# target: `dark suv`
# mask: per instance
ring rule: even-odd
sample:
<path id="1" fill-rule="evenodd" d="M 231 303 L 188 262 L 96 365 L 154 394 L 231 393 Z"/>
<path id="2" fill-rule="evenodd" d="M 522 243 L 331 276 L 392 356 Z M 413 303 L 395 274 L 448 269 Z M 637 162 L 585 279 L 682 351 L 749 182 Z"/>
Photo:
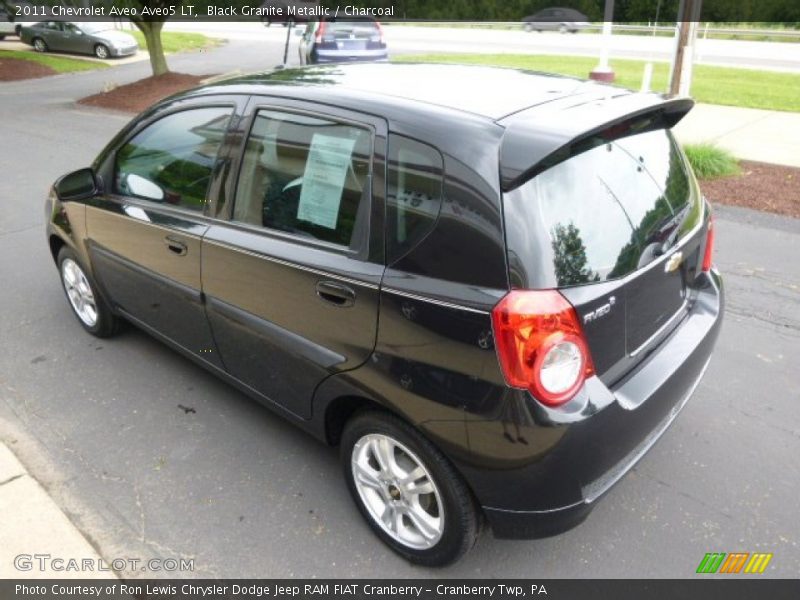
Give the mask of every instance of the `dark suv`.
<path id="1" fill-rule="evenodd" d="M 670 129 L 692 106 L 690 99 L 669 99 L 567 78 L 514 70 L 438 65 L 360 64 L 303 68 L 228 80 L 165 100 L 135 119 L 102 151 L 92 167 L 61 177 L 47 202 L 49 244 L 70 303 L 84 329 L 97 336 L 112 335 L 121 319 L 132 322 L 329 444 L 340 445 L 345 479 L 359 509 L 378 536 L 407 559 L 427 565 L 447 564 L 472 547 L 484 517 L 498 538 L 549 536 L 579 523 L 599 499 L 652 446 L 684 406 L 705 371 L 720 328 L 723 304 L 721 280 L 712 263 L 713 230 L 709 208 Z"/>

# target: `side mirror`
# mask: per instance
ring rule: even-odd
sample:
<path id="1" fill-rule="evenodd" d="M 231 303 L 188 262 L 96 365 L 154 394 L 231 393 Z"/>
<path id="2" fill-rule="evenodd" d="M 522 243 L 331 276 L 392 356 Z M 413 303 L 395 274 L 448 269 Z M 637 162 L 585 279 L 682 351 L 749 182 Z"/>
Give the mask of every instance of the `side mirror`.
<path id="1" fill-rule="evenodd" d="M 100 191 L 97 178 L 92 168 L 84 168 L 65 175 L 58 179 L 54 185 L 55 190 L 59 199 L 64 201 L 89 199 L 94 196 Z"/>
<path id="2" fill-rule="evenodd" d="M 131 173 L 124 176 L 124 188 L 131 195 L 155 201 L 163 202 L 165 198 L 165 192 L 159 185 L 146 178 L 134 173 Z"/>

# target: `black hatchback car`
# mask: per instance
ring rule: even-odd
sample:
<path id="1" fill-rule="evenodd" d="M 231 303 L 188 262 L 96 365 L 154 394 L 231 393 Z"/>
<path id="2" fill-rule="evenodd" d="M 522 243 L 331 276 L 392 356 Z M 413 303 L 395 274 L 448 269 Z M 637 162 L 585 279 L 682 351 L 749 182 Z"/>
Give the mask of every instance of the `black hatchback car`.
<path id="1" fill-rule="evenodd" d="M 720 276 L 712 265 L 713 230 L 710 210 L 670 129 L 693 106 L 690 100 L 638 94 L 605 85 L 517 70 L 439 65 L 355 64 L 286 70 L 224 81 L 164 100 L 135 119 L 118 134 L 91 166 L 56 181 L 47 203 L 47 237 L 70 304 L 84 330 L 101 337 L 114 333 L 121 318 L 132 322 L 329 444 L 340 446 L 346 484 L 369 525 L 393 549 L 416 563 L 442 566 L 472 547 L 484 519 L 498 538 L 549 536 L 579 523 L 602 495 L 644 455 L 683 408 L 705 371 L 721 325 L 723 298 Z"/>

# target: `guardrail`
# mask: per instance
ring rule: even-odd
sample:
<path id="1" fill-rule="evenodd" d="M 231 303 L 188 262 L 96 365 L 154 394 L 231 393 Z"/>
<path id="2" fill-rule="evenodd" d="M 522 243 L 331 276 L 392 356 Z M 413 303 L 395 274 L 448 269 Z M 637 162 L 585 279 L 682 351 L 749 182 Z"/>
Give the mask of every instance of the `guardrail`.
<path id="1" fill-rule="evenodd" d="M 780 29 L 752 29 L 711 27 L 700 23 L 698 27 L 698 36 L 713 35 L 736 35 L 746 37 L 782 37 L 792 39 L 800 39 L 800 30 Z M 641 25 L 619 24 L 614 23 L 612 30 L 622 32 L 628 31 L 632 32 L 653 33 L 667 33 L 675 31 L 676 26 L 664 25 Z M 602 23 L 590 23 L 585 29 L 602 29 Z"/>
<path id="2" fill-rule="evenodd" d="M 747 37 L 758 37 L 781 38 L 794 41 L 800 41 L 800 29 L 749 29 L 733 27 L 717 27 L 710 23 L 700 22 L 698 28 L 698 37 L 705 37 L 717 35 L 725 35 Z M 482 22 L 460 21 L 452 22 L 442 21 L 438 22 L 412 21 L 386 21 L 385 25 L 422 25 L 443 27 L 502 29 L 518 29 L 523 28 L 524 22 Z M 674 33 L 678 24 L 670 25 L 662 24 L 658 25 L 613 23 L 613 31 L 620 33 L 652 34 L 654 32 L 662 35 Z M 583 30 L 598 31 L 602 29 L 603 24 L 597 22 L 585 24 L 582 28 Z"/>

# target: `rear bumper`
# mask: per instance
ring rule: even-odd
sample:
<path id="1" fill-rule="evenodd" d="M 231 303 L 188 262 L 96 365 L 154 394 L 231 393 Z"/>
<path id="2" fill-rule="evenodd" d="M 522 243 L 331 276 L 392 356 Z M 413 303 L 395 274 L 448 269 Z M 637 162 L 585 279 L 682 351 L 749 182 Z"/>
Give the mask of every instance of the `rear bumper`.
<path id="1" fill-rule="evenodd" d="M 358 62 L 361 61 L 384 61 L 388 60 L 388 53 L 386 49 L 368 50 L 328 50 L 315 48 L 312 52 L 312 61 L 316 63 Z"/>
<path id="2" fill-rule="evenodd" d="M 582 502 L 571 506 L 549 511 L 510 511 L 499 509 L 483 507 L 484 513 L 495 537 L 501 539 L 533 539 L 554 536 L 574 528 L 585 520 L 594 505 Z"/>
<path id="3" fill-rule="evenodd" d="M 554 422 L 550 415 L 537 409 L 529 397 L 524 408 L 520 404 L 522 393 L 516 392 L 505 400 L 518 403 L 513 410 L 505 409 L 501 417 L 492 421 L 468 420 L 469 440 L 484 440 L 473 445 L 471 460 L 459 466 L 474 490 L 496 536 L 506 538 L 535 538 L 556 534 L 580 523 L 599 499 L 636 464 L 668 428 L 688 401 L 704 374 L 720 330 L 724 303 L 721 279 L 713 272 L 700 290 L 690 312 L 678 328 L 627 378 L 609 389 L 596 380 L 589 394 L 604 396 L 599 403 L 606 405 L 593 412 L 590 402 L 585 414 L 575 415 L 567 422 Z"/>

